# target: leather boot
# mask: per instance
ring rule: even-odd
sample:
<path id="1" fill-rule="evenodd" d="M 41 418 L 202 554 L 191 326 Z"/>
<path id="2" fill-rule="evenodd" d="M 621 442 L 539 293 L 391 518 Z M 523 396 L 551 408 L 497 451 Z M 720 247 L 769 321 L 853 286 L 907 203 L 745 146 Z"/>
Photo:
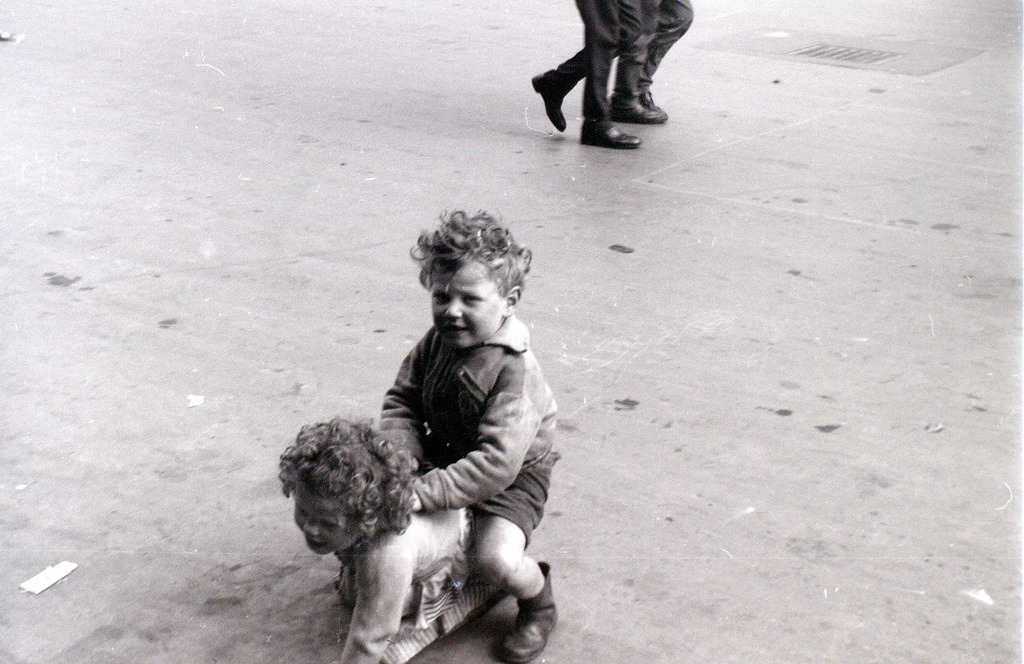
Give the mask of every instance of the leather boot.
<path id="1" fill-rule="evenodd" d="M 571 89 L 567 89 L 554 80 L 553 71 L 533 77 L 531 82 L 534 89 L 543 99 L 546 115 L 559 132 L 563 132 L 567 126 L 565 117 L 561 109 L 562 101 Z"/>
<path id="2" fill-rule="evenodd" d="M 664 110 L 657 106 L 653 99 L 651 92 L 648 90 L 641 90 L 639 102 L 644 108 L 663 114 L 667 120 L 668 115 Z"/>
<path id="3" fill-rule="evenodd" d="M 637 137 L 624 133 L 609 122 L 597 120 L 584 120 L 581 130 L 581 144 L 586 145 L 617 149 L 635 149 L 641 145 L 641 140 Z"/>
<path id="4" fill-rule="evenodd" d="M 557 612 L 553 597 L 550 575 L 550 566 L 542 561 L 539 565 L 546 581 L 542 590 L 536 597 L 518 601 L 519 611 L 513 630 L 504 640 L 500 649 L 501 660 L 514 664 L 524 664 L 533 660 L 542 652 L 557 621 Z"/>
<path id="5" fill-rule="evenodd" d="M 623 100 L 613 100 L 610 115 L 612 121 L 635 124 L 664 124 L 668 119 L 668 115 L 660 109 L 651 109 L 644 106 L 639 99 Z"/>
<path id="6" fill-rule="evenodd" d="M 616 86 L 612 96 L 610 116 L 613 121 L 634 124 L 661 124 L 667 121 L 668 115 L 660 109 L 650 109 L 643 105 L 641 98 L 641 93 L 639 80 L 643 69 L 643 62 L 635 62 L 632 58 L 620 56 L 617 66 Z"/>

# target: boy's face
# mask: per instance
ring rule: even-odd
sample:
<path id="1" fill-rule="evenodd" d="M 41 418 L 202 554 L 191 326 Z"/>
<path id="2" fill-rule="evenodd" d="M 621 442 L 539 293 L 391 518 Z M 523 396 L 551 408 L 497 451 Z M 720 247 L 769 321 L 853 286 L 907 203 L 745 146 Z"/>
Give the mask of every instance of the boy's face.
<path id="1" fill-rule="evenodd" d="M 520 295 L 519 287 L 513 288 L 503 296 L 486 266 L 478 262 L 472 262 L 455 271 L 439 271 L 434 274 L 430 290 L 432 299 L 432 315 L 435 328 L 448 341 L 459 349 L 466 349 L 483 343 L 499 329 L 506 318 L 512 313 Z"/>
<path id="2" fill-rule="evenodd" d="M 296 523 L 303 533 L 308 547 L 316 553 L 321 555 L 334 552 L 343 552 L 352 547 L 358 538 L 358 531 L 350 525 L 343 513 L 341 504 L 339 500 L 319 495 L 301 481 L 293 494 L 295 505 L 294 517 Z"/>

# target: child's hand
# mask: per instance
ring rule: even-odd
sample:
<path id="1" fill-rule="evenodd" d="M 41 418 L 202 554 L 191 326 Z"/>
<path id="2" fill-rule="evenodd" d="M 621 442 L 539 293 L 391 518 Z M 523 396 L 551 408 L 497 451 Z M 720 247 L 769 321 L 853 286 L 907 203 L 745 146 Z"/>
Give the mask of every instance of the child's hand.
<path id="1" fill-rule="evenodd" d="M 412 497 L 412 512 L 418 512 L 422 511 L 422 504 L 417 494 L 413 490 Z"/>

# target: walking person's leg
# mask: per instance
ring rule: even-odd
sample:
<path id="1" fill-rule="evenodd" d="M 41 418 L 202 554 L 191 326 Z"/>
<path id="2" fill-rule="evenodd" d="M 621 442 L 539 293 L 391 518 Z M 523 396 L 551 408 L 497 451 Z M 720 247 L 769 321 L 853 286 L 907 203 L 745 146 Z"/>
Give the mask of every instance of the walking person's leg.
<path id="1" fill-rule="evenodd" d="M 667 120 L 667 114 L 646 109 L 640 102 L 640 79 L 647 61 L 649 48 L 658 28 L 659 9 L 658 0 L 631 0 L 627 2 L 620 2 L 620 49 L 617 67 L 615 91 L 612 97 L 611 116 L 614 121 L 638 124 L 661 124 Z"/>
<path id="2" fill-rule="evenodd" d="M 641 104 L 648 109 L 665 115 L 666 120 L 668 115 L 654 103 L 650 90 L 653 83 L 653 77 L 665 56 L 672 47 L 691 27 L 694 17 L 691 0 L 661 0 L 658 12 L 658 25 L 654 36 L 649 45 L 646 60 L 640 73 L 638 84 Z"/>
<path id="3" fill-rule="evenodd" d="M 561 132 L 565 130 L 567 125 L 561 106 L 564 98 L 586 75 L 587 52 L 585 48 L 575 54 L 572 58 L 562 63 L 556 68 L 534 77 L 531 82 L 534 89 L 542 98 L 544 102 L 546 115 L 557 130 Z"/>
<path id="4" fill-rule="evenodd" d="M 607 82 L 617 42 L 618 24 L 618 6 L 616 0 L 577 0 L 577 6 L 584 24 L 584 47 L 572 57 L 555 68 L 533 78 L 532 87 L 544 99 L 546 115 L 558 131 L 564 131 L 567 125 L 561 106 L 563 99 L 580 80 L 585 80 L 583 99 L 584 118 L 608 119 Z M 604 80 L 604 92 L 599 88 Z"/>
<path id="5" fill-rule="evenodd" d="M 637 148 L 641 143 L 640 139 L 622 132 L 612 124 L 608 89 L 613 59 L 617 56 L 622 39 L 620 13 L 623 5 L 638 2 L 640 0 L 577 0 L 577 5 L 584 21 L 587 74 L 584 87 L 583 106 L 584 123 L 581 129 L 581 144 L 621 149 Z M 635 32 L 631 32 L 631 39 L 637 38 Z"/>

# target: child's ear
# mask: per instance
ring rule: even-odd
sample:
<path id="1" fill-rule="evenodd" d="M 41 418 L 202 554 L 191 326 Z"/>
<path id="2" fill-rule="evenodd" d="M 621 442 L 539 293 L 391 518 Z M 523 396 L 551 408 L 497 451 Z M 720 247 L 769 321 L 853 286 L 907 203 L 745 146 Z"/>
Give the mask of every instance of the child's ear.
<path id="1" fill-rule="evenodd" d="M 519 302 L 521 295 L 521 286 L 515 286 L 508 291 L 505 295 L 505 300 L 506 306 L 510 313 Z"/>

